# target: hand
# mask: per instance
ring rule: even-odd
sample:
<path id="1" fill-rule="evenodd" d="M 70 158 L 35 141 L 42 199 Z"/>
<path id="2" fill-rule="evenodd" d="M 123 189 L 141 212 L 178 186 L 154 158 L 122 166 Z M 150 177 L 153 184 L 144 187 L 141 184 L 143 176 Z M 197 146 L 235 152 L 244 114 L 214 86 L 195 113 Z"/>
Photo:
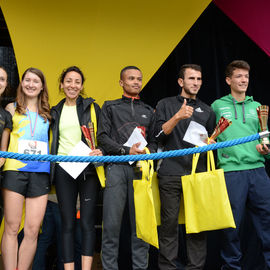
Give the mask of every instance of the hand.
<path id="1" fill-rule="evenodd" d="M 256 148 L 259 153 L 263 155 L 265 155 L 269 153 L 270 151 L 268 147 L 264 144 L 262 145 L 263 144 L 260 144 L 256 145 Z"/>
<path id="2" fill-rule="evenodd" d="M 215 140 L 211 139 L 205 141 L 207 142 L 205 143 L 210 144 L 215 144 L 217 142 Z"/>
<path id="3" fill-rule="evenodd" d="M 180 109 L 176 114 L 177 118 L 180 119 L 186 119 L 191 117 L 193 113 L 194 110 L 193 107 L 187 105 L 186 106 L 187 102 L 185 98 L 184 101 Z"/>
<path id="4" fill-rule="evenodd" d="M 129 153 L 130 155 L 145 154 L 146 152 L 145 150 L 141 150 L 137 147 L 139 147 L 141 143 L 139 142 L 137 143 L 132 145 L 132 147 L 130 149 Z"/>
<path id="5" fill-rule="evenodd" d="M 95 149 L 89 153 L 89 156 L 102 156 L 103 155 L 101 150 L 99 149 Z"/>
<path id="6" fill-rule="evenodd" d="M 1 156 L 0 161 L 0 168 L 4 165 L 5 161 L 5 158 L 2 158 Z"/>

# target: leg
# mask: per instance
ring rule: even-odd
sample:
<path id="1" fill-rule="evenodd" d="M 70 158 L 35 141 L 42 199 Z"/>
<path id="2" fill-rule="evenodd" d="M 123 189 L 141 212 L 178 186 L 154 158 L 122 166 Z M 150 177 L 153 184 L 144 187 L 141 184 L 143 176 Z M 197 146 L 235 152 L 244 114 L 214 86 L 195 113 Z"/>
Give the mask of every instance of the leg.
<path id="1" fill-rule="evenodd" d="M 62 225 L 62 253 L 64 264 L 64 269 L 74 269 L 74 256 L 75 234 L 76 210 L 76 205 L 78 193 L 77 182 L 58 165 L 57 165 L 55 170 L 56 192 L 61 215 Z"/>
<path id="2" fill-rule="evenodd" d="M 221 230 L 221 256 L 223 260 L 223 264 L 222 269 L 239 270 L 242 268 L 240 263 L 241 257 L 241 253 L 239 233 L 239 229 L 244 213 L 246 205 L 248 191 L 249 185 L 247 176 L 245 171 L 237 171 L 235 172 L 229 172 L 225 173 L 225 177 L 228 194 L 230 201 L 235 222 L 236 226 L 236 229 L 227 229 Z"/>
<path id="3" fill-rule="evenodd" d="M 82 268 L 80 269 L 92 269 L 93 257 L 94 256 L 86 256 L 82 255 L 82 263 L 81 261 Z"/>
<path id="4" fill-rule="evenodd" d="M 159 185 L 161 205 L 161 224 L 159 234 L 159 266 L 160 270 L 177 270 L 176 262 L 175 262 L 178 255 L 178 218 L 180 206 L 180 199 L 182 187 L 181 186 L 181 180 L 180 176 L 169 176 L 163 177 L 159 176 Z"/>
<path id="5" fill-rule="evenodd" d="M 81 224 L 80 219 L 76 219 L 75 234 L 75 261 L 74 259 L 75 266 L 75 270 L 81 270 L 82 268 L 82 263 L 83 257 L 87 257 L 88 259 L 88 256 L 82 256 L 82 235 Z M 90 256 L 89 257 L 90 259 Z"/>
<path id="6" fill-rule="evenodd" d="M 270 225 L 269 227 L 270 221 L 270 180 L 264 168 L 258 168 L 260 169 L 249 170 L 250 189 L 248 199 L 248 205 L 250 206 L 251 214 L 257 234 L 260 239 L 262 243 L 262 249 L 265 260 L 268 267 L 270 270 Z"/>
<path id="7" fill-rule="evenodd" d="M 21 270 L 28 270 L 32 263 L 36 251 L 38 234 L 40 229 L 41 223 L 43 219 L 45 213 L 47 202 L 48 194 L 37 197 L 31 198 L 26 198 L 25 207 L 25 218 L 24 233 L 24 237 L 19 249 L 18 258 L 18 268 Z"/>
<path id="8" fill-rule="evenodd" d="M 106 182 L 106 186 L 104 191 L 103 202 L 103 222 L 102 245 L 102 262 L 104 270 L 118 270 L 118 256 L 119 240 L 122 217 L 126 201 L 127 195 L 127 187 L 125 169 L 125 165 L 120 165 L 112 164 L 107 167 Z"/>
<path id="9" fill-rule="evenodd" d="M 186 237 L 187 253 L 188 261 L 187 265 L 185 269 L 188 270 L 203 270 L 205 263 L 207 252 L 207 243 L 206 232 L 200 232 L 202 233 L 191 234 L 187 234 Z"/>
<path id="10" fill-rule="evenodd" d="M 1 244 L 4 269 L 9 270 L 14 270 L 17 266 L 17 260 L 18 244 L 17 237 L 21 222 L 24 198 L 21 194 L 5 189 L 3 189 L 4 212 L 5 216 L 4 231 Z"/>
<path id="11" fill-rule="evenodd" d="M 134 190 L 133 185 L 134 173 L 133 168 L 129 166 L 126 169 L 128 177 L 128 197 L 129 213 L 130 219 L 131 237 L 131 241 L 132 263 L 132 269 L 135 270 L 144 270 L 148 268 L 148 258 L 149 244 L 138 238 L 137 239 L 136 228 L 135 212 L 134 197 Z"/>
<path id="12" fill-rule="evenodd" d="M 53 238 L 55 230 L 55 224 L 53 219 L 52 206 L 53 202 L 48 201 L 44 217 L 42 224 L 42 233 L 39 235 L 38 240 L 37 247 L 32 267 L 32 270 L 45 270 L 46 268 L 46 256 L 47 250 L 50 245 L 53 241 Z"/>
<path id="13" fill-rule="evenodd" d="M 99 181 L 96 175 L 87 175 L 86 180 L 82 179 L 79 180 L 80 207 L 80 220 L 82 236 L 81 238 L 82 240 L 81 250 L 82 258 L 82 270 L 90 270 L 92 266 L 95 244 L 95 232 L 96 210 L 96 204 L 98 196 L 99 186 Z"/>

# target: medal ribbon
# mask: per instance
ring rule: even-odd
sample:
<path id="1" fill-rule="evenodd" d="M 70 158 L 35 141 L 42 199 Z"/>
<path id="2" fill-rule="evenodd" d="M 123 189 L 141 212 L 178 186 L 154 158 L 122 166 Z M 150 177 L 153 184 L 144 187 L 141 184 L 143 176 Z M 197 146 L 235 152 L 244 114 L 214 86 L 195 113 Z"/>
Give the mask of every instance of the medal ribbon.
<path id="1" fill-rule="evenodd" d="M 31 137 L 33 137 L 35 132 L 37 121 L 38 115 L 38 111 L 37 109 L 36 115 L 34 127 L 34 129 L 32 129 L 32 123 L 30 115 L 28 108 L 27 109 L 27 114 L 29 118 L 30 122 L 30 129 Z"/>

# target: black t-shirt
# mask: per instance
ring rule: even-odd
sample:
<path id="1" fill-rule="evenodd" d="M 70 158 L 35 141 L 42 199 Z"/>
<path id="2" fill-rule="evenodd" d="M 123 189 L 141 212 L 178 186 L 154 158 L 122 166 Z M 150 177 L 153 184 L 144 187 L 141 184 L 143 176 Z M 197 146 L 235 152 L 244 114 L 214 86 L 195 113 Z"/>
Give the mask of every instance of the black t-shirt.
<path id="1" fill-rule="evenodd" d="M 2 134 L 5 128 L 7 128 L 11 130 L 12 130 L 12 117 L 10 113 L 1 107 L 0 108 L 0 140 L 2 136 Z"/>

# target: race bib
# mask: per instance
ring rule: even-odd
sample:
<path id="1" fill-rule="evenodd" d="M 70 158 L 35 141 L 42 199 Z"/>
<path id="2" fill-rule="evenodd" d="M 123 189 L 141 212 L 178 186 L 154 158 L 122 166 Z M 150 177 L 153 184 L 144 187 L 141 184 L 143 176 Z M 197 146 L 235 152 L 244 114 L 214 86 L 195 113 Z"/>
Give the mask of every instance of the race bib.
<path id="1" fill-rule="evenodd" d="M 47 142 L 31 140 L 20 140 L 18 146 L 18 153 L 25 154 L 29 154 L 44 155 L 48 154 L 48 144 Z"/>

